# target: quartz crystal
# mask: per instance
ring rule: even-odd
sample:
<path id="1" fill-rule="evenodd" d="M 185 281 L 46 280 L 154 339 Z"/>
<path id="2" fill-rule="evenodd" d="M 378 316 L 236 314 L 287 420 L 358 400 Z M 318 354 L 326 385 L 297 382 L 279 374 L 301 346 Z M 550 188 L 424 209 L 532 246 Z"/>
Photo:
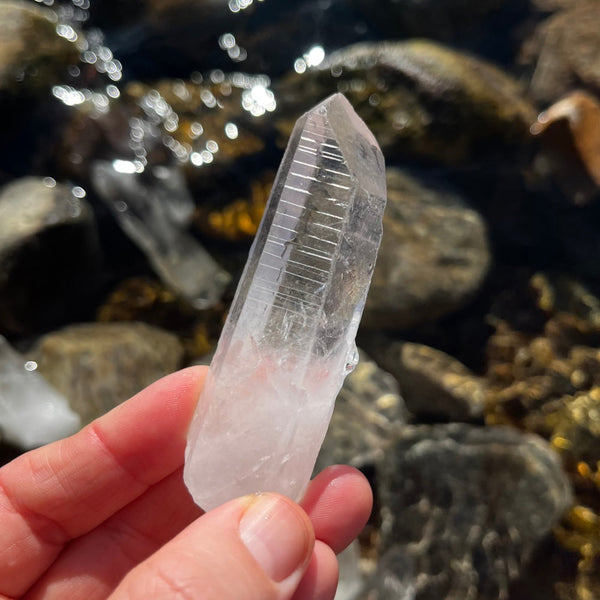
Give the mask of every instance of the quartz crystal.
<path id="1" fill-rule="evenodd" d="M 305 490 L 332 413 L 335 399 L 344 378 L 357 362 L 355 338 L 380 243 L 386 195 L 384 158 L 374 137 L 342 94 L 333 95 L 300 118 L 295 126 L 217 348 L 189 433 L 184 472 L 185 481 L 196 502 L 207 510 L 242 494 L 272 490 L 298 500 Z"/>
<path id="2" fill-rule="evenodd" d="M 71 410 L 67 401 L 60 393 L 50 386 L 36 370 L 37 365 L 31 361 L 27 362 L 9 345 L 5 338 L 0 335 L 0 439 L 25 449 L 33 448 L 62 438 L 76 432 L 81 426 L 80 417 Z"/>
<path id="3" fill-rule="evenodd" d="M 194 210 L 194 204 L 180 170 L 172 167 L 158 166 L 143 173 L 136 173 L 132 162 L 120 160 L 110 162 L 98 160 L 93 163 L 91 173 L 94 188 L 110 208 L 122 228 L 147 256 L 151 264 L 164 283 L 183 296 L 197 308 L 207 308 L 217 303 L 230 279 L 229 274 L 220 267 L 203 247 L 186 230 Z"/>

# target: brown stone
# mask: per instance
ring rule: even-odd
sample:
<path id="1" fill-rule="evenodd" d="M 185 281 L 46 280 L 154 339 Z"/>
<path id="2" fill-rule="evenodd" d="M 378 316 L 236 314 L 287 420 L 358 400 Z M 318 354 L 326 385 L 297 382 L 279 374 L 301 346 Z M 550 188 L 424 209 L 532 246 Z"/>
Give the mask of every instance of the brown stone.
<path id="1" fill-rule="evenodd" d="M 576 204 L 585 204 L 600 192 L 600 102 L 592 95 L 583 91 L 575 91 L 556 103 L 538 116 L 537 122 L 532 125 L 532 133 L 540 137 L 542 148 L 541 159 L 547 163 L 541 167 L 548 171 L 550 176 L 557 180 L 565 195 Z"/>

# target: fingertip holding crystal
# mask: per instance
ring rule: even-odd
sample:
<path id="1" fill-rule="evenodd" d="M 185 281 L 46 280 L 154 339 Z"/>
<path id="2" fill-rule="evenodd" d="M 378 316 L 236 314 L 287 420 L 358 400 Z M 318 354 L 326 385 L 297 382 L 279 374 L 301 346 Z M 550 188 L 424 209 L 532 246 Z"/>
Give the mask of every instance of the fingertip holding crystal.
<path id="1" fill-rule="evenodd" d="M 335 94 L 301 117 L 294 128 L 238 288 L 189 431 L 184 470 L 185 482 L 195 500 L 205 511 L 243 494 L 261 491 L 277 491 L 297 501 L 304 492 L 329 423 L 337 393 L 356 360 L 355 339 L 382 235 L 382 220 L 386 198 L 385 163 L 377 141 L 343 95 Z"/>

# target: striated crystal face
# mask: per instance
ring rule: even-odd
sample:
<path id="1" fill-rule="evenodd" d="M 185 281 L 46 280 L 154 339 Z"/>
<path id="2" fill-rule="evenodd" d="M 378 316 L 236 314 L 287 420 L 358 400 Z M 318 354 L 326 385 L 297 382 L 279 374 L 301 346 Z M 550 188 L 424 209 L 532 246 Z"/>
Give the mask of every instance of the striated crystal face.
<path id="1" fill-rule="evenodd" d="M 189 432 L 184 473 L 185 482 L 198 505 L 207 510 L 237 496 L 258 491 L 276 491 L 298 500 L 307 485 L 332 412 L 335 399 L 346 375 L 356 362 L 355 338 L 380 243 L 386 195 L 384 158 L 374 137 L 342 94 L 333 95 L 297 120 L 221 337 Z"/>

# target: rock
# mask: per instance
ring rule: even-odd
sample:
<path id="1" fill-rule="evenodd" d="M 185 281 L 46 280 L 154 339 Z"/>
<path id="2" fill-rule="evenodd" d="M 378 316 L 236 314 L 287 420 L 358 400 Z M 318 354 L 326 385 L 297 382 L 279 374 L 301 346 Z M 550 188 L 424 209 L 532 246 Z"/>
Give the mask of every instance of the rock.
<path id="1" fill-rule="evenodd" d="M 560 97 L 576 88 L 581 88 L 596 94 L 600 93 L 600 13 L 596 0 L 589 0 L 585 2 L 577 2 L 571 9 L 559 12 L 541 23 L 523 47 L 521 61 L 534 67 L 530 88 L 531 95 L 541 103 L 549 104 L 557 101 Z"/>
<path id="2" fill-rule="evenodd" d="M 166 132 L 188 152 L 185 158 L 191 162 L 190 167 L 204 167 L 199 172 L 231 167 L 234 161 L 253 155 L 263 150 L 265 133 L 269 130 L 265 115 L 273 111 L 276 105 L 274 96 L 269 91 L 269 78 L 265 76 L 254 76 L 235 73 L 226 75 L 221 71 L 213 70 L 204 80 L 196 76 L 194 80 L 161 80 L 152 85 L 136 82 L 129 83 L 125 91 L 125 98 L 136 103 L 139 107 L 138 114 L 168 127 Z M 252 98 L 252 90 L 256 87 L 261 87 L 263 95 L 260 99 L 256 89 Z"/>
<path id="3" fill-rule="evenodd" d="M 510 582 L 517 577 L 539 543 L 551 530 L 571 501 L 571 489 L 557 456 L 546 442 L 536 436 L 523 434 L 508 428 L 482 428 L 460 424 L 405 427 L 380 466 L 380 495 L 384 508 L 383 549 L 398 548 L 414 563 L 414 581 L 417 600 L 494 599 L 507 597 Z"/>
<path id="4" fill-rule="evenodd" d="M 68 77 L 68 66 L 79 62 L 79 52 L 75 43 L 57 33 L 57 20 L 54 12 L 27 2 L 16 0 L 0 0 L 0 107 L 7 94 L 22 96 L 39 93 L 40 91 L 49 92 L 52 85 L 65 82 Z"/>
<path id="5" fill-rule="evenodd" d="M 274 131 L 270 114 L 275 110 L 276 101 L 269 87 L 269 79 L 264 76 L 252 76 L 238 73 L 226 74 L 214 69 L 205 80 L 162 80 L 151 86 L 136 82 L 127 87 L 125 97 L 135 118 L 152 122 L 160 132 L 159 141 L 167 140 L 166 154 L 173 154 L 182 165 L 194 196 L 200 199 L 195 221 L 201 232 L 215 238 L 231 241 L 250 241 L 256 232 L 273 182 L 276 165 L 269 171 L 270 157 L 265 151 L 273 143 Z"/>
<path id="6" fill-rule="evenodd" d="M 487 353 L 489 364 L 487 378 L 489 382 L 486 415 L 487 423 L 510 423 L 528 431 L 538 432 L 549 440 L 560 454 L 575 491 L 576 502 L 555 532 L 557 546 L 571 553 L 572 568 L 558 576 L 567 581 L 556 585 L 568 590 L 568 582 L 573 581 L 581 597 L 595 598 L 598 594 L 599 584 L 597 576 L 600 553 L 600 494 L 598 473 L 600 420 L 600 301 L 588 288 L 569 276 L 537 273 L 531 281 L 538 307 L 545 313 L 546 319 L 540 331 L 524 333 L 516 331 L 505 322 L 496 323 L 497 332 L 490 338 Z"/>
<path id="7" fill-rule="evenodd" d="M 56 85 L 73 83 L 74 79 L 70 73 L 81 67 L 78 45 L 82 40 L 81 33 L 73 30 L 66 30 L 80 37 L 75 43 L 57 33 L 57 18 L 53 11 L 30 1 L 0 0 L 0 128 L 2 132 L 0 139 L 0 170 L 6 170 L 9 179 L 28 175 L 32 172 L 50 171 L 40 166 L 48 154 L 49 141 L 55 135 L 59 135 L 65 120 L 66 107 L 52 96 L 51 89 Z"/>
<path id="8" fill-rule="evenodd" d="M 232 242 L 240 242 L 252 240 L 256 234 L 273 185 L 275 174 L 269 170 L 250 179 L 250 189 L 248 193 L 244 193 L 240 184 L 240 196 L 224 206 L 200 206 L 196 212 L 195 224 L 202 233 L 213 238 L 225 240 Z"/>
<path id="9" fill-rule="evenodd" d="M 406 551 L 397 546 L 393 546 L 378 560 L 376 572 L 369 579 L 361 591 L 353 600 L 414 600 L 416 593 L 414 580 L 416 576 L 413 561 Z"/>
<path id="10" fill-rule="evenodd" d="M 557 414 L 550 417 L 550 423 L 554 424 L 552 441 L 556 448 L 561 449 L 575 461 L 582 461 L 588 464 L 592 470 L 600 456 L 600 387 L 595 387 L 588 393 L 582 393 L 565 402 L 564 408 Z M 598 361 L 600 357 L 596 350 L 594 358 Z"/>
<path id="11" fill-rule="evenodd" d="M 525 333 L 517 331 L 502 319 L 496 323 L 496 331 L 489 339 L 486 354 L 488 359 L 486 421 L 491 424 L 513 424 L 549 438 L 552 432 L 547 419 L 558 411 L 574 396 L 591 391 L 600 385 L 600 356 L 596 348 L 600 345 L 600 300 L 581 284 L 569 277 L 538 273 L 531 279 L 531 286 L 537 296 L 537 304 L 547 315 L 541 331 Z"/>
<path id="12" fill-rule="evenodd" d="M 359 468 L 372 467 L 376 461 L 381 459 L 385 445 L 406 422 L 408 415 L 402 398 L 399 394 L 397 383 L 392 376 L 378 367 L 362 350 L 359 362 L 353 372 L 348 375 L 338 396 L 329 428 L 315 466 L 315 473 L 330 465 L 341 464 L 350 464 Z"/>
<path id="13" fill-rule="evenodd" d="M 145 167 L 144 177 L 152 176 L 153 169 L 171 168 L 173 162 L 180 166 L 198 206 L 193 222 L 202 233 L 217 239 L 248 242 L 256 232 L 274 177 L 273 153 L 269 154 L 275 135 L 275 130 L 269 115 L 275 108 L 275 100 L 265 76 L 253 76 L 236 73 L 227 75 L 214 69 L 204 80 L 197 73 L 192 80 L 161 80 L 151 85 L 139 82 L 130 82 L 119 97 L 111 101 L 108 110 L 100 111 L 89 101 L 76 106 L 56 148 L 55 170 L 78 181 L 90 182 L 90 163 L 117 159 L 131 162 L 138 171 Z M 257 103 L 252 97 L 252 93 L 262 101 Z"/>
<path id="14" fill-rule="evenodd" d="M 184 346 L 187 358 L 196 358 L 204 357 L 215 347 L 225 318 L 225 305 L 220 305 L 212 310 L 198 311 L 158 281 L 144 277 L 135 277 L 122 281 L 110 294 L 97 311 L 97 320 L 103 322 L 140 321 L 169 331 L 176 334 Z"/>
<path id="15" fill-rule="evenodd" d="M 92 211 L 83 196 L 85 192 L 80 188 L 57 184 L 52 178 L 40 179 L 31 177 L 14 181 L 0 190 L 0 330 L 9 333 L 33 332 L 61 320 L 68 314 L 71 318 L 81 313 L 86 296 L 94 291 L 94 278 L 98 273 L 100 258 L 95 223 Z"/>
<path id="16" fill-rule="evenodd" d="M 536 115 L 534 108 L 523 96 L 519 85 L 511 77 L 489 63 L 474 57 L 428 41 L 412 40 L 404 42 L 382 42 L 357 44 L 332 53 L 324 62 L 302 74 L 290 74 L 275 89 L 280 109 L 278 127 L 284 138 L 288 136 L 294 120 L 305 104 L 336 91 L 343 91 L 360 115 L 374 132 L 388 160 L 418 157 L 433 159 L 452 164 L 469 162 L 500 152 L 505 157 L 505 150 L 528 144 L 529 128 Z"/>
<path id="17" fill-rule="evenodd" d="M 600 195 L 600 102 L 593 96 L 585 92 L 577 91 L 570 94 L 539 115 L 537 121 L 532 127 L 532 132 L 541 138 L 542 153 L 537 162 L 543 161 L 541 167 L 550 177 L 558 182 L 565 196 L 578 205 L 586 204 Z"/>
<path id="18" fill-rule="evenodd" d="M 43 336 L 36 344 L 29 355 L 38 365 L 39 372 L 58 390 L 68 398 L 73 409 L 78 412 L 85 424 L 107 412 L 156 380 L 180 367 L 184 350 L 175 336 L 155 327 L 140 323 L 92 323 L 72 326 Z"/>
<path id="19" fill-rule="evenodd" d="M 485 224 L 480 216 L 453 193 L 427 185 L 403 171 L 388 168 L 388 202 L 384 218 L 384 234 L 375 269 L 362 323 L 365 328 L 384 327 L 391 329 L 406 329 L 424 322 L 430 322 L 463 306 L 474 297 L 485 279 L 491 261 Z"/>
<path id="20" fill-rule="evenodd" d="M 445 353 L 425 345 L 406 342 L 385 342 L 370 347 L 375 359 L 398 380 L 403 397 L 410 412 L 418 417 L 441 419 L 447 421 L 476 421 L 482 419 L 486 392 L 486 387 L 483 379 L 474 375 L 470 370 L 457 360 Z"/>
<path id="21" fill-rule="evenodd" d="M 555 12 L 561 10 L 573 8 L 588 3 L 590 0 L 530 0 L 530 4 L 538 11 L 545 12 Z"/>

